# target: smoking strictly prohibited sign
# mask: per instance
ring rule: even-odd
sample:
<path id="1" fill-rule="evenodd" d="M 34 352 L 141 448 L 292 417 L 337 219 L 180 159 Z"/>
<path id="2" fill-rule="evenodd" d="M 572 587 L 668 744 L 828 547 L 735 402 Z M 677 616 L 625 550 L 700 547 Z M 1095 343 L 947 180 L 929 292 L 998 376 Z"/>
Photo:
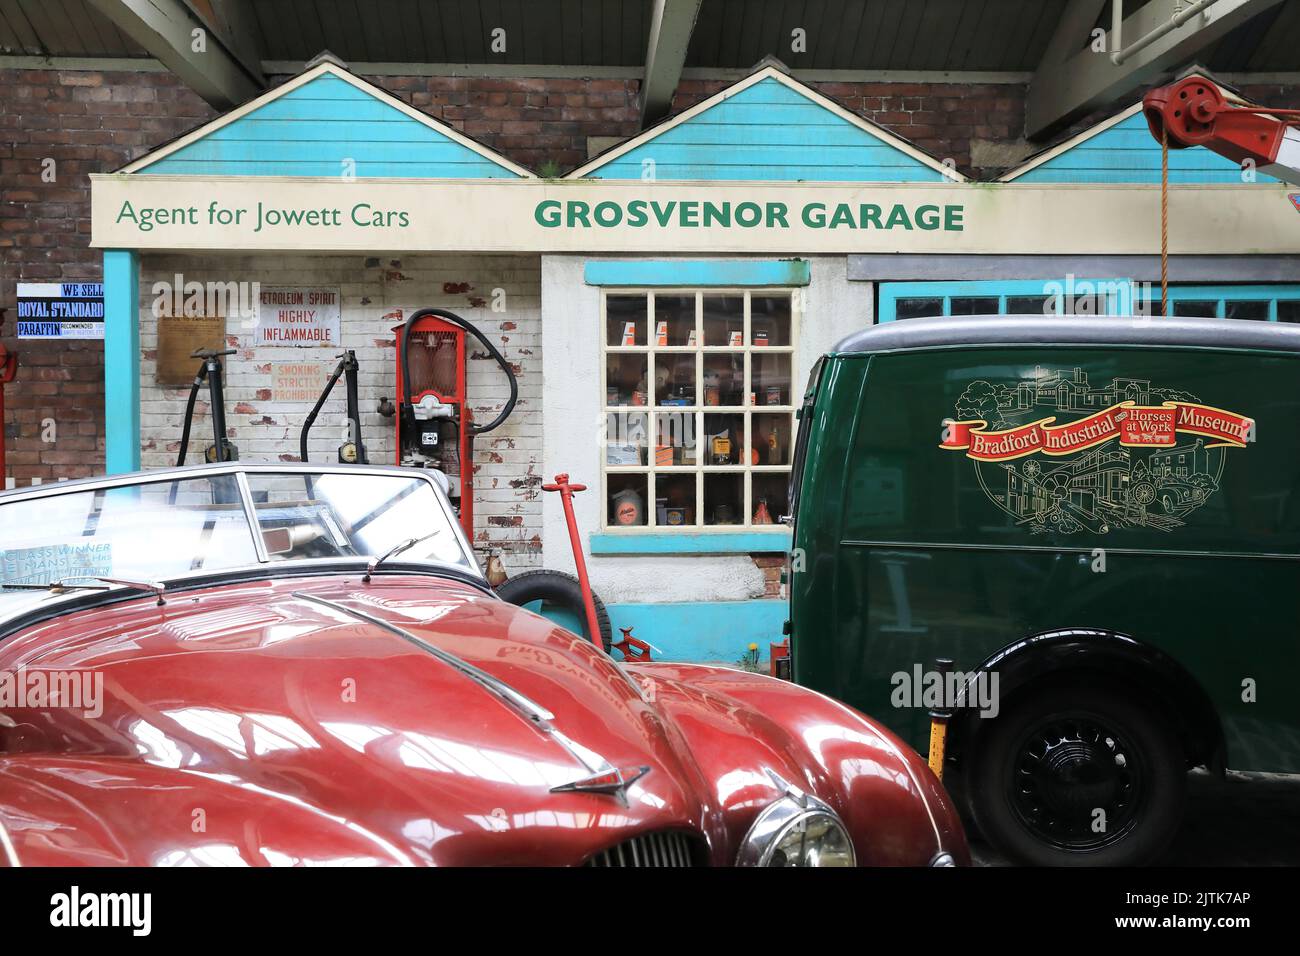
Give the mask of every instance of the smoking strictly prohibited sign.
<path id="1" fill-rule="evenodd" d="M 273 400 L 279 402 L 313 402 L 318 398 L 328 374 L 324 365 L 318 362 L 277 362 L 272 364 L 273 387 L 272 393 Z"/>
<path id="2" fill-rule="evenodd" d="M 340 335 L 341 298 L 339 289 L 291 287 L 262 287 L 258 299 L 258 310 L 256 344 L 274 346 L 313 347 L 338 347 Z"/>

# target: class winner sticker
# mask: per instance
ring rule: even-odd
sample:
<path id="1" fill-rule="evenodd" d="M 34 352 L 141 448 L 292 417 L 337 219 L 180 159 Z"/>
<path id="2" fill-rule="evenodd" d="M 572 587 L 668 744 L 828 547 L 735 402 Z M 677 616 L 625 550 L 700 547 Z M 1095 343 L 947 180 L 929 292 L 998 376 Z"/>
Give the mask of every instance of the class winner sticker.
<path id="1" fill-rule="evenodd" d="M 1218 490 L 1228 450 L 1243 448 L 1254 439 L 1254 419 L 1202 403 L 1194 396 L 1181 390 L 1154 387 L 1146 380 L 1119 377 L 1104 385 L 1091 384 L 1085 371 L 1078 369 L 1036 369 L 1034 377 L 1010 384 L 971 381 L 956 403 L 957 418 L 944 419 L 943 450 L 962 451 L 972 460 L 983 491 L 996 505 L 1034 533 L 1090 531 L 1103 534 L 1116 527 L 1144 527 L 1167 531 L 1185 524 L 1184 519 Z M 1077 417 L 1061 422 L 1066 413 Z"/>

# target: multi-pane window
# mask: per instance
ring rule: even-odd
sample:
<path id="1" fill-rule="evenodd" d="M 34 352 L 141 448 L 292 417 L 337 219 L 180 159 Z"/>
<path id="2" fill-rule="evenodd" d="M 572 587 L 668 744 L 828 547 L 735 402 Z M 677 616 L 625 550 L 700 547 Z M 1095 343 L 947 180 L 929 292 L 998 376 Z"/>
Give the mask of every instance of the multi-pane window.
<path id="1" fill-rule="evenodd" d="M 603 396 L 604 400 L 604 524 L 609 529 L 737 529 L 773 526 L 786 511 L 793 435 L 793 364 L 798 330 L 793 292 L 786 290 L 711 290 L 606 291 L 603 296 L 604 326 Z"/>
<path id="2" fill-rule="evenodd" d="M 926 317 L 992 314 L 1083 314 L 1160 315 L 1161 307 L 1159 284 L 1113 279 L 1030 280 L 947 282 L 884 283 L 880 285 L 879 322 Z M 1294 323 L 1300 321 L 1300 287 L 1293 285 L 1198 285 L 1182 283 L 1168 287 L 1169 314 L 1178 317 L 1205 317 Z"/>

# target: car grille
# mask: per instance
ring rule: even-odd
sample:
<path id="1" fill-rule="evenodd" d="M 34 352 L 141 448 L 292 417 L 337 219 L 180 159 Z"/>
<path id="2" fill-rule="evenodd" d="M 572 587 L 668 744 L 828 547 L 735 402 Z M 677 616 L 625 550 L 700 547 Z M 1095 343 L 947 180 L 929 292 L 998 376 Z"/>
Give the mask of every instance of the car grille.
<path id="1" fill-rule="evenodd" d="M 599 868 L 622 867 L 688 867 L 697 866 L 701 855 L 698 841 L 688 834 L 678 831 L 667 831 L 642 834 L 597 853 L 587 861 L 586 866 Z"/>

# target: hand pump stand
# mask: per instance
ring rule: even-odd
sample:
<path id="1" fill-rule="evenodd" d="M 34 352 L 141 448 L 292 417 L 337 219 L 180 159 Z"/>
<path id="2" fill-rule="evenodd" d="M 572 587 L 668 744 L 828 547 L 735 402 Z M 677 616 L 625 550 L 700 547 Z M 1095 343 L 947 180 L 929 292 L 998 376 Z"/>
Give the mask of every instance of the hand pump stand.
<path id="1" fill-rule="evenodd" d="M 215 442 L 205 450 L 205 460 L 210 463 L 237 461 L 239 456 L 237 447 L 227 439 L 224 409 L 223 374 L 221 356 L 236 354 L 236 349 L 198 349 L 190 357 L 202 359 L 202 363 L 192 385 L 187 403 L 177 463 L 178 467 L 185 464 L 197 396 L 205 379 L 209 385 L 211 415 Z"/>
<path id="2" fill-rule="evenodd" d="M 347 350 L 339 358 L 339 362 L 325 386 L 314 407 L 305 420 L 300 436 L 300 457 L 303 462 L 309 461 L 308 448 L 308 434 L 328 397 L 340 377 L 345 375 L 345 384 L 349 435 L 338 449 L 338 462 L 345 464 L 368 464 L 368 455 L 364 444 L 361 440 L 361 429 L 358 394 L 358 362 L 354 350 Z"/>

